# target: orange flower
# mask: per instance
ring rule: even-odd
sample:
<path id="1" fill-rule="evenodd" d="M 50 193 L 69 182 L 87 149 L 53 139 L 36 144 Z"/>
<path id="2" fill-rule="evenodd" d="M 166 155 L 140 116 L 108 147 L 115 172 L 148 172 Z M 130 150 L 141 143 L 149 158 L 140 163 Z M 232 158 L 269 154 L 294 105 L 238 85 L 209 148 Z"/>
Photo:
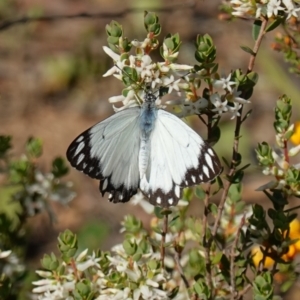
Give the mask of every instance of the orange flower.
<path id="1" fill-rule="evenodd" d="M 284 254 L 281 258 L 286 261 L 292 261 L 297 254 L 300 253 L 300 226 L 300 222 L 298 219 L 294 219 L 290 224 L 289 237 L 292 240 L 299 239 L 298 241 L 297 241 L 293 244 L 289 246 L 288 252 Z M 263 259 L 263 254 L 258 245 L 252 249 L 253 259 L 254 265 L 257 267 L 262 259 Z M 264 267 L 266 268 L 270 267 L 274 264 L 274 260 L 270 257 L 267 256 L 264 263 Z M 299 138 L 300 136 L 300 131 L 299 133 Z"/>
<path id="2" fill-rule="evenodd" d="M 263 254 L 259 246 L 257 246 L 252 249 L 253 258 L 253 262 L 256 267 L 258 267 L 259 264 L 263 258 Z M 268 255 L 265 259 L 264 263 L 264 267 L 266 268 L 270 267 L 274 264 L 274 260 L 270 257 Z"/>
<path id="3" fill-rule="evenodd" d="M 289 236 L 291 240 L 299 239 L 292 245 L 290 246 L 294 246 L 297 253 L 300 253 L 300 221 L 298 219 L 294 219 L 290 224 L 290 229 Z"/>
<path id="4" fill-rule="evenodd" d="M 290 139 L 290 141 L 296 145 L 299 145 L 300 143 L 300 121 L 298 121 L 297 123 L 296 121 L 294 128 L 294 132 Z"/>

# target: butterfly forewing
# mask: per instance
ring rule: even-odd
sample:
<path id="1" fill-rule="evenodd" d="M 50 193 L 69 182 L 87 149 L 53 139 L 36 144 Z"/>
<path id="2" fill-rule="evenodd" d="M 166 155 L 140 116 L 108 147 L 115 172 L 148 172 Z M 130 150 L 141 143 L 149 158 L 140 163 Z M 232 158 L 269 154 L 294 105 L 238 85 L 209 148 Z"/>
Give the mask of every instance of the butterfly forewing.
<path id="1" fill-rule="evenodd" d="M 100 190 L 103 196 L 105 192 L 110 193 L 109 200 L 113 202 L 127 202 L 136 193 L 139 186 L 138 156 L 140 139 L 139 120 L 140 109 L 137 107 L 124 110 L 93 126 L 81 134 L 72 142 L 67 151 L 67 157 L 72 166 L 93 178 L 100 179 Z"/>
<path id="2" fill-rule="evenodd" d="M 177 204 L 182 194 L 182 188 L 213 180 L 221 171 L 220 161 L 213 150 L 207 143 L 202 140 L 200 136 L 181 120 L 175 116 L 163 110 L 159 110 L 155 126 L 151 136 L 151 145 L 150 164 L 148 165 L 147 176 L 141 183 L 141 189 L 153 205 L 166 207 Z"/>

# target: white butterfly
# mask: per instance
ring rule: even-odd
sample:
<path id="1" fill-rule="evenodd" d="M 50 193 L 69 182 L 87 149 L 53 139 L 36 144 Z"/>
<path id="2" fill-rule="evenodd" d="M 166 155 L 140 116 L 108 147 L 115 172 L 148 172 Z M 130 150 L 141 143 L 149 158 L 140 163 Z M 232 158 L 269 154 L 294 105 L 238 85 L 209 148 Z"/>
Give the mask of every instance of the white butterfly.
<path id="1" fill-rule="evenodd" d="M 157 108 L 155 104 L 156 98 L 152 92 L 146 92 L 144 102 L 141 107 L 131 107 L 118 112 L 101 122 L 93 126 L 81 134 L 72 142 L 67 151 L 67 157 L 72 166 L 93 178 L 99 179 L 102 196 L 107 192 L 109 193 L 109 200 L 115 203 L 129 201 L 131 197 L 137 193 L 138 189 L 149 199 L 150 203 L 156 206 L 167 207 L 176 205 L 181 197 L 182 193 L 182 188 L 213 180 L 222 170 L 219 159 L 212 148 L 194 131 L 180 119 L 171 113 Z"/>

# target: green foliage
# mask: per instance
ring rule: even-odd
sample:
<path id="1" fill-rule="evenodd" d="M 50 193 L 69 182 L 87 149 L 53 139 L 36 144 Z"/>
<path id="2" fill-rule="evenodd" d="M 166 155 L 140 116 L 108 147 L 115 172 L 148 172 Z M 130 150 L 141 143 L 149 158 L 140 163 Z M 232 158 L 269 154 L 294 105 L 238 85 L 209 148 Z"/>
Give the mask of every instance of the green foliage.
<path id="1" fill-rule="evenodd" d="M 148 33 L 149 33 L 154 36 L 158 36 L 160 34 L 161 30 L 161 25 L 159 24 L 159 20 L 158 16 L 154 13 L 145 11 L 144 16 L 144 25 Z"/>
<path id="2" fill-rule="evenodd" d="M 268 200 L 268 209 L 257 203 L 250 206 L 244 203 L 244 176 L 249 167 L 240 148 L 241 128 L 252 111 L 243 112 L 243 106 L 249 102 L 259 78 L 253 68 L 263 35 L 281 26 L 290 30 L 290 12 L 285 8 L 271 13 L 266 3 L 261 4 L 261 12 L 255 1 L 246 1 L 251 9 L 245 10 L 239 3 L 227 1 L 229 6 L 225 12 L 239 16 L 245 15 L 255 19 L 252 33 L 254 42 L 253 47 L 241 46 L 249 56 L 248 69 L 244 72 L 240 69 L 232 70 L 225 79 L 218 72 L 217 49 L 210 34 L 198 34 L 195 43 L 195 56 L 197 64 L 193 66 L 178 64 L 177 60 L 182 42 L 178 34 L 167 34 L 159 47 L 161 26 L 158 16 L 151 12 L 145 12 L 144 19 L 146 38 L 142 41 L 130 40 L 124 36 L 123 26 L 113 20 L 106 27 L 108 48 L 104 50 L 117 66 L 109 71 L 126 85 L 122 92 L 124 103 L 142 102 L 141 95 L 149 85 L 163 82 L 165 86 L 159 92 L 163 95 L 174 89 L 183 93 L 184 101 L 180 103 L 178 116 L 198 115 L 207 128 L 207 142 L 213 144 L 219 142 L 222 132 L 220 123 L 225 113 L 229 113 L 234 123 L 233 143 L 228 147 L 232 149 L 231 158 L 224 158 L 225 166 L 224 174 L 205 185 L 186 189 L 177 207 L 165 209 L 158 207 L 149 207 L 144 199 L 139 203 L 151 217 L 150 224 L 144 224 L 146 219 L 131 215 L 126 216 L 122 223 L 123 241 L 106 252 L 99 250 L 78 250 L 82 247 L 76 234 L 67 229 L 58 236 L 58 253 L 45 254 L 41 262 L 42 270 L 36 271 L 40 279 L 33 282 L 33 291 L 42 300 L 58 294 L 61 299 L 177 299 L 229 299 L 242 300 L 250 289 L 255 300 L 276 299 L 276 275 L 284 275 L 286 279 L 280 290 L 285 293 L 293 284 L 297 278 L 295 255 L 299 253 L 300 223 L 297 219 L 296 207 L 289 207 L 291 196 L 300 197 L 300 167 L 291 163 L 291 157 L 299 154 L 300 146 L 287 147 L 296 130 L 290 122 L 293 108 L 292 100 L 286 95 L 281 96 L 274 105 L 274 140 L 277 144 L 276 148 L 264 141 L 258 144 L 256 151 L 258 163 L 264 175 L 271 177 L 270 181 L 258 188 Z M 4 210 L 0 215 L 0 295 L 6 299 L 18 299 L 18 293 L 28 273 L 24 258 L 26 254 L 26 219 L 45 210 L 54 219 L 49 204 L 51 200 L 67 203 L 75 196 L 61 179 L 69 170 L 62 157 L 54 158 L 50 173 L 43 173 L 39 167 L 38 160 L 42 153 L 41 139 L 29 138 L 25 146 L 24 155 L 19 158 L 13 158 L 8 155 L 11 148 L 11 136 L 0 136 L 0 171 L 10 189 L 1 186 L 0 196 L 8 198 L 2 203 L 19 204 L 13 213 L 14 218 Z M 299 73 L 299 58 L 291 43 L 278 37 L 281 50 L 294 68 L 294 72 Z M 164 61 L 156 63 L 149 56 L 157 50 Z M 203 208 L 203 215 L 199 216 L 198 211 L 193 209 L 200 204 Z M 291 39 L 298 36 L 297 32 L 284 32 Z M 72 63 L 70 69 L 70 80 L 76 72 Z M 173 75 L 183 71 L 185 75 L 176 79 Z M 218 201 L 212 203 L 213 195 Z M 136 54 L 129 53 L 133 48 Z M 292 43 L 299 43 L 295 38 Z"/>
<path id="3" fill-rule="evenodd" d="M 266 300 L 271 299 L 269 300 L 273 299 L 273 278 L 270 272 L 266 272 L 262 275 L 258 275 L 255 279 L 253 284 L 254 288 L 254 299 L 257 300 L 261 300 L 265 299 Z"/>
<path id="4" fill-rule="evenodd" d="M 196 39 L 196 49 L 195 56 L 196 60 L 207 68 L 208 66 L 212 69 L 214 68 L 214 64 L 210 64 L 216 59 L 216 47 L 214 46 L 212 38 L 207 34 L 203 35 L 198 35 Z"/>
<path id="5" fill-rule="evenodd" d="M 64 203 L 69 201 L 74 197 L 74 193 L 68 188 L 67 184 L 61 182 L 59 178 L 66 174 L 68 170 L 65 166 L 63 159 L 58 158 L 53 161 L 53 172 L 44 174 L 39 168 L 37 160 L 42 154 L 42 143 L 40 139 L 33 138 L 29 138 L 25 146 L 24 153 L 20 158 L 15 158 L 10 154 L 12 137 L 8 136 L 0 136 L 0 172 L 4 179 L 5 179 L 0 188 L 1 211 L 0 216 L 0 289 L 1 299 L 19 299 L 22 289 L 28 289 L 23 292 L 26 294 L 30 288 L 26 282 L 27 278 L 30 274 L 29 269 L 25 262 L 27 247 L 27 234 L 28 228 L 26 225 L 28 218 L 38 213 L 45 211 L 52 215 L 48 202 L 52 200 Z M 57 269 L 58 263 L 53 253 L 51 256 L 45 255 L 42 263 L 44 267 L 52 270 Z"/>

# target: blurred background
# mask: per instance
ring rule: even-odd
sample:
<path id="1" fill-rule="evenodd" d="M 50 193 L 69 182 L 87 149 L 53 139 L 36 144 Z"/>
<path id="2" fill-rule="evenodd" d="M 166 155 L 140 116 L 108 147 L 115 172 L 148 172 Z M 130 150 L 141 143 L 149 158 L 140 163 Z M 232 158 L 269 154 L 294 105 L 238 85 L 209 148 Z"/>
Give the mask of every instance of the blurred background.
<path id="1" fill-rule="evenodd" d="M 13 155 L 18 156 L 23 152 L 25 141 L 31 136 L 43 139 L 44 149 L 43 155 L 39 162 L 45 170 L 55 156 L 64 156 L 68 146 L 78 134 L 112 114 L 113 110 L 107 99 L 112 96 L 121 94 L 122 84 L 112 77 L 106 78 L 101 77 L 112 64 L 111 59 L 104 53 L 102 48 L 106 43 L 105 25 L 112 20 L 108 18 L 82 18 L 60 19 L 55 21 L 29 22 L 0 29 L 0 134 L 13 135 Z M 68 179 L 73 181 L 77 196 L 67 207 L 55 203 L 53 207 L 58 219 L 53 225 L 46 214 L 34 217 L 28 225 L 30 229 L 28 258 L 32 266 L 36 266 L 44 253 L 54 252 L 58 233 L 68 227 L 78 234 L 82 249 L 86 247 L 108 249 L 121 240 L 120 230 L 120 222 L 126 214 L 135 214 L 147 223 L 149 217 L 141 208 L 128 204 L 115 205 L 102 198 L 98 189 L 98 182 L 71 168 Z M 226 77 L 233 69 L 240 68 L 245 72 L 247 68 L 249 55 L 240 48 L 241 44 L 251 48 L 254 44 L 251 35 L 251 22 L 243 20 L 231 22 L 221 21 L 219 8 L 221 1 L 197 1 L 194 7 L 182 6 L 177 9 L 158 12 L 162 26 L 161 41 L 167 33 L 179 33 L 183 42 L 179 58 L 179 63 L 194 64 L 194 42 L 196 35 L 208 33 L 213 39 L 216 46 L 220 74 Z M 275 145 L 272 123 L 274 116 L 273 110 L 276 100 L 284 92 L 293 99 L 294 107 L 293 121 L 299 120 L 300 96 L 299 79 L 289 73 L 281 55 L 271 50 L 270 46 L 273 41 L 271 33 L 265 38 L 254 69 L 259 75 L 259 81 L 246 111 L 252 108 L 253 113 L 245 124 L 241 141 L 241 152 L 246 162 L 256 162 L 254 149 L 258 142 L 266 141 Z M 144 40 L 146 33 L 143 26 L 143 11 L 183 3 L 183 1 L 156 1 L 78 0 L 0 0 L 0 24 L 8 20 L 14 20 L 24 16 L 66 15 L 99 12 L 116 13 L 128 8 L 140 8 L 137 12 L 126 14 L 114 19 L 123 25 L 125 35 L 130 39 Z M 268 180 L 255 165 L 249 168 L 244 187 L 244 200 L 250 204 L 256 202 L 265 203 L 266 199 L 261 192 L 255 192 L 256 188 Z M 222 138 L 215 148 L 218 153 L 230 160 L 234 121 L 224 119 L 222 126 Z M 205 137 L 205 130 L 198 118 L 191 118 L 191 125 Z M 201 209 L 197 207 L 194 213 L 201 213 Z"/>

